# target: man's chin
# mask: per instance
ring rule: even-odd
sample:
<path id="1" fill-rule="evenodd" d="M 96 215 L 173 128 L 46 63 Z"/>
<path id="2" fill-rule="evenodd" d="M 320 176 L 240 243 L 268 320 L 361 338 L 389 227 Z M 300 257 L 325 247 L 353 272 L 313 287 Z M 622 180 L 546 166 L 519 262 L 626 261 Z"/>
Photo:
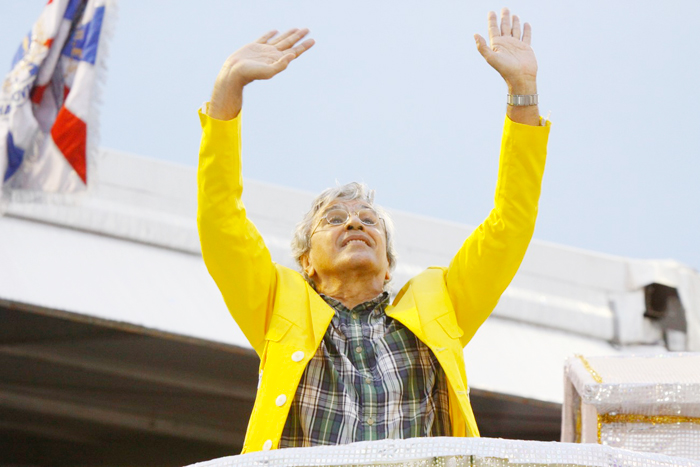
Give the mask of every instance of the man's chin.
<path id="1" fill-rule="evenodd" d="M 337 259 L 336 265 L 339 269 L 346 268 L 356 269 L 362 267 L 370 269 L 374 269 L 378 267 L 378 262 L 376 257 L 372 254 L 367 254 L 370 252 L 355 251 L 357 252 L 344 252 L 347 254 L 341 254 Z"/>

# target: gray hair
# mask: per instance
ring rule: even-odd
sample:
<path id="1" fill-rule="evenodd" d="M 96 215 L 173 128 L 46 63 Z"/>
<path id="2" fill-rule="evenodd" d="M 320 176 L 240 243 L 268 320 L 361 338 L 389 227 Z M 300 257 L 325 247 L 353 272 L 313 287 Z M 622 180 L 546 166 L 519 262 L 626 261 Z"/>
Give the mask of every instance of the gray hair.
<path id="1" fill-rule="evenodd" d="M 380 206 L 374 204 L 374 198 L 375 192 L 364 183 L 352 182 L 341 186 L 326 189 L 314 199 L 310 209 L 296 227 L 291 244 L 292 254 L 300 268 L 305 279 L 313 286 L 314 284 L 302 267 L 301 258 L 309 253 L 311 246 L 311 236 L 317 214 L 329 205 L 337 200 L 349 201 L 358 199 L 365 202 L 376 211 L 384 223 L 386 234 L 386 246 L 387 256 L 390 272 L 395 269 L 397 257 L 393 244 L 394 232 L 394 225 L 388 213 Z"/>

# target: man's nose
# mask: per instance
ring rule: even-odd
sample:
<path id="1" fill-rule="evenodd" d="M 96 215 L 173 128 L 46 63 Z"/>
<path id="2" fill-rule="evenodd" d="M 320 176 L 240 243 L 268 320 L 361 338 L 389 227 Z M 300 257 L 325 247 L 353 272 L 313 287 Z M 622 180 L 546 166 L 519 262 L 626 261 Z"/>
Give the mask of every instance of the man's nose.
<path id="1" fill-rule="evenodd" d="M 349 230 L 354 230 L 352 229 L 360 230 L 364 230 L 364 226 L 360 220 L 358 215 L 356 214 L 351 214 L 347 222 L 346 229 Z"/>

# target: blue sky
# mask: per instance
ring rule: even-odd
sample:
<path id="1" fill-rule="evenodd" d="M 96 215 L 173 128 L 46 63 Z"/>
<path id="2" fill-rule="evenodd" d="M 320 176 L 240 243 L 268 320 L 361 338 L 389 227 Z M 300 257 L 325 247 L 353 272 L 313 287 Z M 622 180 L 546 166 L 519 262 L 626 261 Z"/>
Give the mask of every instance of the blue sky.
<path id="1" fill-rule="evenodd" d="M 475 50 L 472 33 L 486 34 L 485 14 L 503 5 L 481 1 L 361 1 L 347 2 L 309 1 L 282 2 L 121 0 L 110 49 L 109 68 L 101 110 L 101 145 L 145 156 L 195 166 L 200 132 L 195 111 L 208 96 L 220 65 L 230 53 L 268 30 L 308 26 L 318 45 L 273 80 L 254 84 L 246 90 L 244 109 L 244 176 L 315 193 L 338 182 L 360 180 L 377 189 L 377 200 L 387 207 L 473 225 L 480 223 L 491 207 L 496 178 L 499 142 L 505 111 L 506 86 Z M 554 121 L 535 239 L 635 258 L 671 258 L 700 269 L 700 186 L 700 115 L 696 87 L 700 80 L 700 53 L 693 21 L 700 17 L 700 2 L 674 1 L 663 3 L 595 2 L 516 1 L 507 6 L 533 25 L 533 47 L 539 60 L 540 111 Z M 8 68 L 17 47 L 46 2 L 33 0 L 0 0 L 0 68 Z"/>

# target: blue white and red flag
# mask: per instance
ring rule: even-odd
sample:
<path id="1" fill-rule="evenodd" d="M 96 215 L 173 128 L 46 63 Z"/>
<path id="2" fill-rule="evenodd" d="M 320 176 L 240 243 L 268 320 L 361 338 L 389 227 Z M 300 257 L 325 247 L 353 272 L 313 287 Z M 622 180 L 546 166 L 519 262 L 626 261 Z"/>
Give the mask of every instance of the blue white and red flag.
<path id="1" fill-rule="evenodd" d="M 90 177 L 90 168 L 96 147 L 95 134 L 97 129 L 95 95 L 98 84 L 98 75 L 103 67 L 104 29 L 105 18 L 114 0 L 49 0 L 31 31 L 23 40 L 12 62 L 11 70 L 4 80 L 0 94 L 0 185 L 5 196 L 74 193 L 86 190 Z"/>

